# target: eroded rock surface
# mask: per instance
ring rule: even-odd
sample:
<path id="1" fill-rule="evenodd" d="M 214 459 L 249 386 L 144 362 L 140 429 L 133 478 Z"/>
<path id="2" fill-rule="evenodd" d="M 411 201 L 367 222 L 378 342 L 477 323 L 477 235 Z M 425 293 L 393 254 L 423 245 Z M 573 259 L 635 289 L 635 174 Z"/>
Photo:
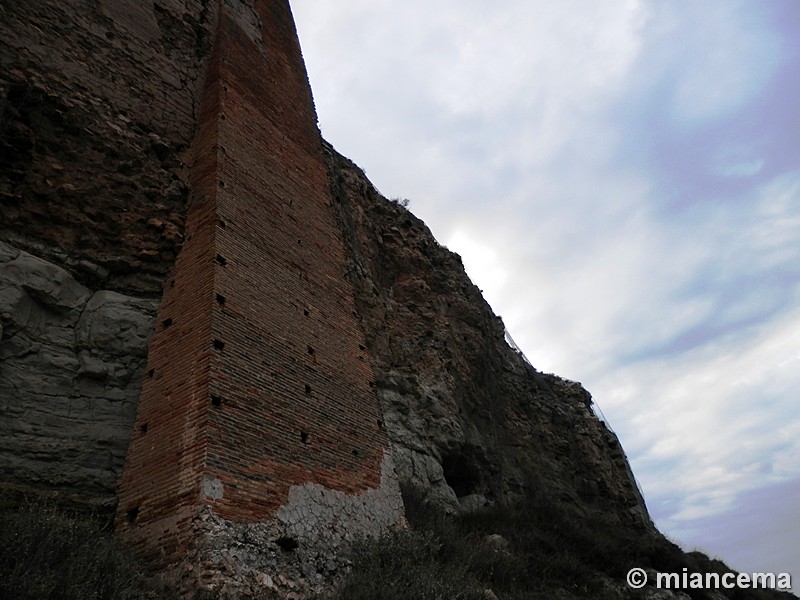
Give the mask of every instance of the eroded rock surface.
<path id="1" fill-rule="evenodd" d="M 652 526 L 617 437 L 592 412 L 590 395 L 580 384 L 537 371 L 506 343 L 504 327 L 467 276 L 459 257 L 438 244 L 425 224 L 399 204 L 382 198 L 360 169 L 328 147 L 328 154 L 334 195 L 350 252 L 350 271 L 376 372 L 376 381 L 400 481 L 426 490 L 430 500 L 453 510 L 477 508 L 496 501 L 513 499 L 544 483 L 555 492 L 578 503 L 596 505 L 617 514 L 622 521 Z"/>
<path id="2" fill-rule="evenodd" d="M 185 208 L 188 197 L 184 153 L 192 138 L 213 17 L 213 3 L 201 0 L 161 0 L 157 2 L 65 0 L 61 2 L 28 0 L 1 4 L 0 13 L 0 238 L 47 260 L 67 267 L 80 282 L 89 287 L 159 297 L 163 281 L 182 243 Z"/>
<path id="3" fill-rule="evenodd" d="M 114 504 L 116 479 L 123 464 L 137 404 L 149 337 L 152 331 L 158 301 L 103 290 L 92 293 L 64 269 L 0 241 L 0 401 L 2 408 L 0 423 L 0 456 L 5 484 L 63 492 L 95 503 Z"/>
<path id="4" fill-rule="evenodd" d="M 28 0 L 0 3 L 0 239 L 6 243 L 0 250 L 0 329 L 0 471 L 5 485 L 69 492 L 89 502 L 114 504 L 115 483 L 131 433 L 155 306 L 183 241 L 186 206 L 189 200 L 187 150 L 194 134 L 196 115 L 217 4 L 206 0 L 139 0 L 67 1 Z"/>

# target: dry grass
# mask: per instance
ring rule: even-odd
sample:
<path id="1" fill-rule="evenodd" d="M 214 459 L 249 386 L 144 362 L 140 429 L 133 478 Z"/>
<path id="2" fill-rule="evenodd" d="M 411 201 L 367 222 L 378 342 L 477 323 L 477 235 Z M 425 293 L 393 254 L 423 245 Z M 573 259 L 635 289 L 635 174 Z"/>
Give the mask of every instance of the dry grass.
<path id="1" fill-rule="evenodd" d="M 40 500 L 24 501 L 18 507 L 0 509 L 0 598 L 19 600 L 137 600 L 148 598 L 142 587 L 142 577 L 139 563 L 114 539 L 100 517 L 69 512 L 50 501 Z"/>
<path id="2" fill-rule="evenodd" d="M 352 574 L 338 596 L 338 600 L 438 600 L 487 598 L 487 588 L 503 600 L 542 600 L 586 598 L 601 600 L 637 599 L 644 596 L 640 592 L 623 587 L 625 574 L 632 567 L 649 567 L 662 572 L 728 572 L 725 565 L 698 552 L 686 553 L 663 536 L 630 526 L 623 526 L 609 515 L 561 501 L 541 488 L 541 492 L 530 494 L 526 500 L 515 505 L 497 506 L 461 516 L 449 516 L 426 505 L 419 493 L 411 489 L 403 490 L 411 529 L 376 540 L 362 542 L 355 551 Z M 730 600 L 789 599 L 795 596 L 764 590 L 723 590 Z M 683 590 L 694 600 L 710 598 L 704 590 Z M 486 537 L 495 534 L 502 536 L 507 546 L 487 543 Z"/>

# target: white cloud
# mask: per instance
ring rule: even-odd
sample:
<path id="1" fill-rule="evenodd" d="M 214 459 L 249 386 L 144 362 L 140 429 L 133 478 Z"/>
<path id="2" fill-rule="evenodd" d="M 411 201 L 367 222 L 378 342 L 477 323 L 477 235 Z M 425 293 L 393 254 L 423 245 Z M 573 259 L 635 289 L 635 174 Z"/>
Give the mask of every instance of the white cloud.
<path id="1" fill-rule="evenodd" d="M 434 5 L 416 0 L 387 7 L 384 3 L 347 5 L 317 0 L 293 2 L 324 133 L 334 144 L 363 163 L 379 187 L 388 194 L 411 196 L 422 216 L 434 224 L 447 221 L 437 208 L 459 182 L 441 181 L 443 172 L 459 167 L 464 188 L 470 189 L 473 177 L 502 177 L 503 168 L 522 170 L 545 166 L 573 140 L 591 152 L 597 152 L 614 132 L 596 122 L 587 132 L 586 115 L 598 114 L 621 89 L 624 76 L 637 57 L 642 10 L 637 2 L 570 2 L 548 3 L 512 2 L 490 7 L 474 2 L 445 2 Z M 464 147 L 473 146 L 478 157 L 462 157 Z M 471 167 L 476 158 L 481 159 L 484 173 Z"/>
<path id="2" fill-rule="evenodd" d="M 757 209 L 758 227 L 749 227 L 744 244 L 753 246 L 760 251 L 759 263 L 755 268 L 762 268 L 794 262 L 797 255 L 797 245 L 800 241 L 800 172 L 791 172 L 777 178 L 761 189 L 757 201 Z"/>
<path id="3" fill-rule="evenodd" d="M 463 229 L 457 229 L 445 243 L 448 248 L 460 255 L 470 278 L 475 282 L 479 282 L 487 287 L 484 295 L 489 302 L 501 299 L 504 285 L 508 278 L 508 273 L 493 247 L 475 241 L 475 237 Z"/>
<path id="4" fill-rule="evenodd" d="M 797 458 L 800 453 L 800 408 L 794 397 L 799 385 L 800 311 L 796 309 L 746 335 L 710 343 L 705 346 L 669 359 L 633 364 L 596 383 L 594 391 L 611 421 L 626 442 L 636 472 L 650 500 L 672 498 L 678 489 L 684 496 L 672 512 L 661 516 L 668 526 L 724 510 L 743 491 L 797 475 Z M 631 406 L 637 406 L 635 416 L 627 414 Z"/>
<path id="5" fill-rule="evenodd" d="M 763 168 L 765 164 L 765 160 L 754 155 L 752 149 L 744 145 L 740 145 L 724 146 L 718 150 L 713 160 L 712 168 L 715 173 L 723 176 L 741 178 L 751 177 L 759 173 Z"/>
<path id="6" fill-rule="evenodd" d="M 677 2 L 657 2 L 648 21 L 651 34 L 656 38 L 656 47 L 660 49 L 661 68 L 671 71 L 676 78 L 669 98 L 673 120 L 692 125 L 723 117 L 742 107 L 758 93 L 777 67 L 779 50 L 777 41 L 767 29 L 761 14 L 747 3 L 728 0 L 708 0 L 700 4 L 686 0 Z"/>

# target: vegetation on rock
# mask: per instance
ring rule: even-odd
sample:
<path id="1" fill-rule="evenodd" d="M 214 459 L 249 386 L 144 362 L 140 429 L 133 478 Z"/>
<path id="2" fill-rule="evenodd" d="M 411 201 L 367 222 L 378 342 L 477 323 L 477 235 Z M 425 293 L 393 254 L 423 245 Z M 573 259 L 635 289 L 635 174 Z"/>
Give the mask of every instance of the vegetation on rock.
<path id="1" fill-rule="evenodd" d="M 143 569 L 127 549 L 114 539 L 107 523 L 99 515 L 88 515 L 70 511 L 51 501 L 24 501 L 18 506 L 13 506 L 9 498 L 4 497 L 0 511 L 0 598 L 19 600 L 137 600 L 154 597 L 143 589 Z"/>
<path id="2" fill-rule="evenodd" d="M 698 552 L 686 553 L 659 533 L 622 527 L 614 519 L 599 512 L 589 513 L 572 503 L 561 501 L 543 485 L 523 500 L 509 505 L 498 505 L 459 515 L 450 515 L 424 501 L 422 492 L 406 488 L 404 494 L 410 528 L 379 539 L 362 541 L 354 551 L 352 572 L 339 592 L 336 600 L 434 600 L 438 599 L 461 600 L 541 600 L 589 598 L 597 600 L 642 599 L 655 598 L 680 598 L 678 590 L 657 592 L 653 589 L 633 590 L 624 584 L 626 572 L 634 566 L 662 572 L 730 572 L 729 567 Z M 728 598 L 733 600 L 790 598 L 794 596 L 769 590 L 679 590 L 694 600 Z"/>

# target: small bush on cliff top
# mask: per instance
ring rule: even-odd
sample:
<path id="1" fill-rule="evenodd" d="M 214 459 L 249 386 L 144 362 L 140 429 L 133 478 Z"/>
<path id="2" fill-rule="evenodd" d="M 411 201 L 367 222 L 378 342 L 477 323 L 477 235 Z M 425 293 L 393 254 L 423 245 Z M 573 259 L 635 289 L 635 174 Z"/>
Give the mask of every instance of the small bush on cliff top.
<path id="1" fill-rule="evenodd" d="M 136 561 L 113 538 L 99 519 L 84 515 L 73 515 L 47 501 L 24 502 L 19 508 L 0 508 L 0 598 L 19 600 L 140 600 L 148 597 L 142 590 L 142 577 Z"/>

